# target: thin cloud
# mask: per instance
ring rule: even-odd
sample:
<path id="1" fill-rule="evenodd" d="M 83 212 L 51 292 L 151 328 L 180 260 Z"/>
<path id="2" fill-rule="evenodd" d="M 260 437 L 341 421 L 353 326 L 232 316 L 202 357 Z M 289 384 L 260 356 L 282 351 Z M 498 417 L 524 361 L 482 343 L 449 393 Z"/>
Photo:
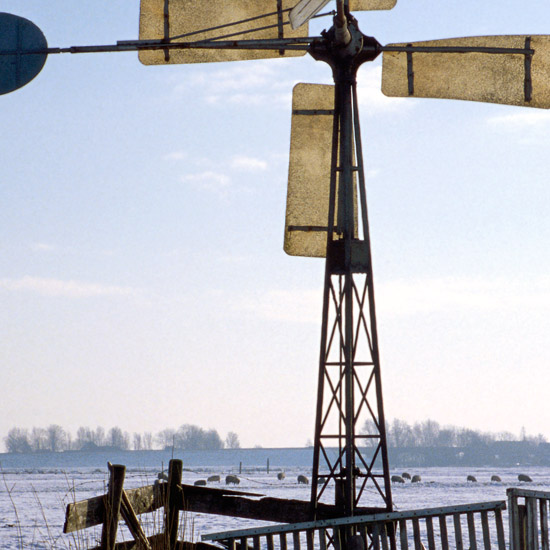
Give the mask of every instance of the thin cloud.
<path id="1" fill-rule="evenodd" d="M 173 151 L 163 156 L 163 160 L 175 161 L 184 160 L 188 158 L 188 153 L 185 151 Z"/>
<path id="2" fill-rule="evenodd" d="M 546 128 L 550 120 L 550 111 L 539 109 L 524 109 L 526 108 L 513 113 L 491 117 L 487 120 L 489 124 L 501 127 L 508 127 L 511 129 L 516 129 L 520 127 L 530 126 L 528 127 L 543 126 Z"/>
<path id="3" fill-rule="evenodd" d="M 241 155 L 233 157 L 231 164 L 231 168 L 241 171 L 248 172 L 256 172 L 263 171 L 267 170 L 268 165 L 266 161 L 252 157 L 244 156 Z"/>
<path id="4" fill-rule="evenodd" d="M 206 171 L 201 173 L 182 176 L 181 181 L 185 183 L 190 183 L 197 188 L 203 190 L 220 194 L 222 194 L 231 186 L 231 179 L 225 174 L 212 171 Z"/>
<path id="5" fill-rule="evenodd" d="M 88 298 L 92 297 L 113 296 L 126 297 L 136 295 L 137 291 L 133 288 L 70 280 L 65 280 L 25 276 L 19 279 L 10 279 L 8 278 L 0 279 L 0 289 L 9 292 L 28 292 L 51 297 Z"/>
<path id="6" fill-rule="evenodd" d="M 526 281 L 518 281 L 498 279 L 445 278 L 438 279 L 412 280 L 401 280 L 385 282 L 377 285 L 377 304 L 382 314 L 393 316 L 404 316 L 413 314 L 432 313 L 454 310 L 488 311 L 549 308 L 550 304 L 550 278 L 542 278 Z"/>

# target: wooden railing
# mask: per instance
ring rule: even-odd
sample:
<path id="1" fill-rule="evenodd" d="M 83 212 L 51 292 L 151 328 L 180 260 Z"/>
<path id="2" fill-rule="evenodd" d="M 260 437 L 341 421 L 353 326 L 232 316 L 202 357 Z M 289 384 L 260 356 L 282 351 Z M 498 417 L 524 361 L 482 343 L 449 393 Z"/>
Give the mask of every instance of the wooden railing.
<path id="1" fill-rule="evenodd" d="M 339 550 L 355 550 L 365 548 L 376 550 L 414 549 L 419 550 L 451 549 L 462 550 L 493 549 L 506 550 L 502 513 L 506 506 L 505 500 L 484 503 L 388 513 L 381 513 L 363 516 L 289 524 L 207 534 L 202 536 L 202 540 L 221 541 L 231 550 L 244 550 L 252 546 L 254 550 L 288 550 L 290 546 L 294 550 L 313 549 L 326 550 L 329 545 Z"/>
<path id="2" fill-rule="evenodd" d="M 549 550 L 548 505 L 550 498 L 550 492 L 537 491 L 518 488 L 507 489 L 510 535 L 510 550 Z"/>

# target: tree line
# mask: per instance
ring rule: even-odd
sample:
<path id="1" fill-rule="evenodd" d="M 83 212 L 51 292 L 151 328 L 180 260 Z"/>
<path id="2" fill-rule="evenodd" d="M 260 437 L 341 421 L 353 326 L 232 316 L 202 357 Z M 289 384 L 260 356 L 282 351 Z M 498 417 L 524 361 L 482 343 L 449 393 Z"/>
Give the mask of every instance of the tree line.
<path id="1" fill-rule="evenodd" d="M 539 434 L 535 436 L 527 434 L 525 428 L 521 429 L 519 436 L 507 431 L 497 432 L 484 432 L 456 426 L 442 426 L 437 422 L 430 419 L 412 424 L 400 419 L 395 419 L 390 422 L 386 422 L 386 435 L 388 447 L 456 447 L 460 448 L 487 445 L 499 441 L 521 441 L 535 444 L 547 442 L 546 436 Z M 363 427 L 363 433 L 378 433 L 378 429 L 372 420 L 367 420 Z M 374 445 L 376 440 L 369 440 Z"/>
<path id="2" fill-rule="evenodd" d="M 129 433 L 116 426 L 106 431 L 102 426 L 95 429 L 87 427 L 80 427 L 77 431 L 75 437 L 59 425 L 53 424 L 45 428 L 35 427 L 30 430 L 16 427 L 10 429 L 4 440 L 6 451 L 10 453 L 57 452 L 71 450 L 82 451 L 108 447 L 124 450 L 147 450 L 173 448 L 184 450 L 217 450 L 225 448 L 240 448 L 239 436 L 235 433 L 230 431 L 223 440 L 215 429 L 206 430 L 192 424 L 185 424 L 176 429 L 165 429 L 155 434 L 151 432 L 135 433 Z"/>

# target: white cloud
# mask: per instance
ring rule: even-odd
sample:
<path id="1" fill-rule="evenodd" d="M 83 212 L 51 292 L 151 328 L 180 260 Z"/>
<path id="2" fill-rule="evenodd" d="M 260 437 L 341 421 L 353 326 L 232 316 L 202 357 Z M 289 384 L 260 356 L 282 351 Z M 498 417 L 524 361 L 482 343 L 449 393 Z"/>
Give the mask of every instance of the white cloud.
<path id="1" fill-rule="evenodd" d="M 357 78 L 357 85 L 358 99 L 361 113 L 372 115 L 383 113 L 394 113 L 397 111 L 408 110 L 414 108 L 415 102 L 408 98 L 392 97 L 388 97 L 383 94 L 381 90 L 381 82 L 382 68 L 380 64 L 364 66 L 360 69 Z"/>
<path id="2" fill-rule="evenodd" d="M 31 245 L 31 249 L 36 252 L 46 252 L 44 253 L 55 252 L 57 249 L 57 247 L 53 245 L 47 243 L 43 243 L 39 242 L 41 243 L 34 243 Z"/>
<path id="3" fill-rule="evenodd" d="M 212 171 L 206 171 L 201 173 L 182 176 L 181 181 L 185 183 L 190 183 L 199 189 L 222 194 L 229 188 L 231 181 L 227 175 Z"/>
<path id="4" fill-rule="evenodd" d="M 252 172 L 265 171 L 268 166 L 266 161 L 259 159 L 251 157 L 239 155 L 234 157 L 231 162 L 231 168 L 242 171 L 248 172 Z"/>
<path id="5" fill-rule="evenodd" d="M 83 298 L 105 296 L 129 296 L 136 295 L 136 290 L 131 288 L 112 285 L 105 285 L 94 283 L 70 280 L 64 280 L 44 278 L 26 276 L 19 279 L 10 279 L 8 278 L 0 279 L 0 289 L 12 292 L 30 292 L 46 296 L 59 297 Z"/>
<path id="6" fill-rule="evenodd" d="M 167 154 L 163 156 L 163 160 L 167 160 L 174 161 L 184 160 L 188 158 L 188 153 L 185 151 L 174 151 L 172 152 Z"/>
<path id="7" fill-rule="evenodd" d="M 321 316 L 322 302 L 322 288 L 311 289 L 273 290 L 253 296 L 246 296 L 241 298 L 235 307 L 246 312 L 265 319 L 298 323 L 311 323 L 318 324 Z"/>
<path id="8" fill-rule="evenodd" d="M 550 111 L 539 109 L 528 109 L 524 108 L 513 113 L 491 117 L 487 120 L 489 124 L 501 127 L 508 127 L 511 129 L 515 129 L 519 127 L 528 126 L 530 127 L 544 125 L 546 128 L 550 120 Z"/>
<path id="9" fill-rule="evenodd" d="M 381 283 L 377 285 L 377 304 L 380 312 L 386 315 L 396 316 L 457 310 L 469 310 L 484 311 L 509 310 L 523 308 L 534 309 L 550 307 L 550 278 L 542 278 L 526 281 L 495 279 L 443 278 L 439 279 L 411 280 L 400 280 Z"/>

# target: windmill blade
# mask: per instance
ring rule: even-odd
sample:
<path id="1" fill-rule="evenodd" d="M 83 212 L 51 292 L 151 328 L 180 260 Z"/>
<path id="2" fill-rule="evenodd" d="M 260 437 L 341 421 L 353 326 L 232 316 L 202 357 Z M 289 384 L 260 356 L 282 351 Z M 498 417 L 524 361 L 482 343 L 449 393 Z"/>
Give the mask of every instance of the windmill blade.
<path id="1" fill-rule="evenodd" d="M 332 144 L 334 111 L 334 85 L 325 85 L 298 83 L 293 90 L 291 136 L 285 229 L 284 251 L 289 255 L 311 257 L 326 257 L 331 171 Z M 354 227 L 357 228 L 357 199 L 355 194 L 354 205 Z"/>
<path id="2" fill-rule="evenodd" d="M 495 36 L 459 38 L 400 44 L 391 44 L 383 48 L 382 90 L 385 95 L 396 97 L 417 97 L 455 99 L 544 108 L 550 108 L 550 36 L 523 36 Z"/>
<path id="3" fill-rule="evenodd" d="M 194 41 L 219 39 L 225 37 L 235 40 L 264 40 L 282 38 L 298 38 L 307 36 L 308 30 L 307 26 L 297 30 L 292 30 L 288 22 L 287 13 L 295 4 L 295 0 L 282 0 L 278 2 L 267 0 L 230 0 L 211 0 L 207 1 L 187 0 L 141 0 L 139 40 Z M 140 51 L 139 60 L 146 65 L 194 63 L 233 61 L 305 55 L 305 51 L 285 50 L 174 49 L 154 51 Z"/>
<path id="4" fill-rule="evenodd" d="M 320 11 L 331 0 L 302 0 L 289 12 L 289 18 L 292 28 L 296 29 L 306 23 Z M 393 8 L 396 4 L 396 0 L 350 0 L 349 5 L 350 11 L 388 10 Z"/>
<path id="5" fill-rule="evenodd" d="M 37 76 L 43 68 L 47 57 L 47 53 L 26 53 L 34 51 L 42 51 L 47 49 L 47 42 L 41 30 L 30 21 L 22 17 L 6 13 L 0 13 L 0 53 L 0 91 L 0 95 L 12 92 L 24 86 Z"/>
<path id="6" fill-rule="evenodd" d="M 395 7 L 397 0 L 350 0 L 349 4 L 351 12 L 358 11 L 365 11 L 388 10 L 392 9 Z"/>

